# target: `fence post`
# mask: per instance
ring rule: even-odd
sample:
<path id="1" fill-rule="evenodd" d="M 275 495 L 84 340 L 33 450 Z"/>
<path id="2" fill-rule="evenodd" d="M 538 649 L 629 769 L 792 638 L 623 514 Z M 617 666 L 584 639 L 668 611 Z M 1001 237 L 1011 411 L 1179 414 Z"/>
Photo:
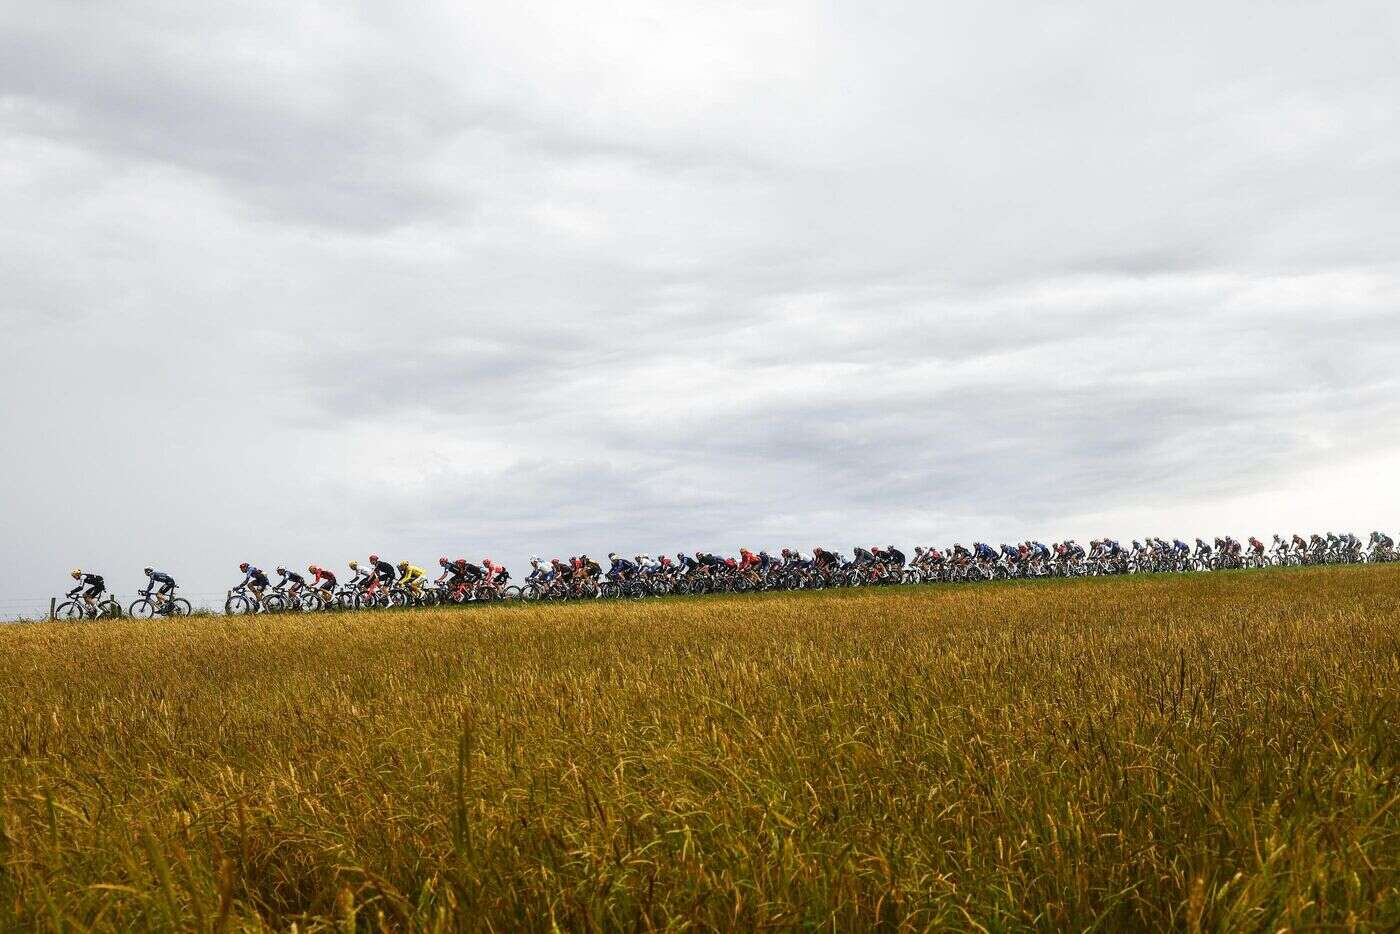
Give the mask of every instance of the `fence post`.
<path id="1" fill-rule="evenodd" d="M 50 597 L 50 619 L 52 620 L 56 619 L 56 597 Z"/>

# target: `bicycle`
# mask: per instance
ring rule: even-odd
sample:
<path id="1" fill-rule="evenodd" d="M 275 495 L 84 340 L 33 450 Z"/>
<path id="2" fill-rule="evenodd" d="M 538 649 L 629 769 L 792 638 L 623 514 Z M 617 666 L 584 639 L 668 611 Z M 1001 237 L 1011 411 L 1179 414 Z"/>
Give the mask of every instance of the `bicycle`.
<path id="1" fill-rule="evenodd" d="M 155 599 L 150 589 L 139 591 L 141 598 L 133 602 L 128 609 L 128 614 L 134 618 L 149 619 L 157 615 L 188 616 L 192 611 L 192 606 L 187 599 L 174 597 L 173 593 L 179 586 L 174 584 L 171 588 L 171 594 L 163 604 Z"/>
<path id="2" fill-rule="evenodd" d="M 96 600 L 94 606 L 89 606 L 74 590 L 66 593 L 68 599 L 56 606 L 53 618 L 65 620 L 90 619 L 113 619 L 122 617 L 122 608 L 113 596 L 108 594 Z"/>
<path id="3" fill-rule="evenodd" d="M 225 606 L 225 615 L 245 615 L 257 612 L 262 608 L 256 597 L 248 593 L 245 584 L 229 590 Z"/>
<path id="4" fill-rule="evenodd" d="M 301 611 L 316 609 L 320 607 L 320 599 L 312 595 L 303 585 L 299 593 L 288 593 L 284 587 L 273 586 L 263 595 L 263 607 L 266 612 Z"/>

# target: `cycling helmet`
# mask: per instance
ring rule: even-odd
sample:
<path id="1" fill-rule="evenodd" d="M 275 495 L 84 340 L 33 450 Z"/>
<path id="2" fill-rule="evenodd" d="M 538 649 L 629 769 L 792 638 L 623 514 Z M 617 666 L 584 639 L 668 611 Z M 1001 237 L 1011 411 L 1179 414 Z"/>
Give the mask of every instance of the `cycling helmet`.
<path id="1" fill-rule="evenodd" d="M 497 567 L 493 563 L 489 557 L 484 557 L 482 560 L 483 567 L 492 568 Z"/>
<path id="2" fill-rule="evenodd" d="M 533 563 L 536 563 L 540 561 L 540 557 L 536 555 L 532 555 L 529 560 Z"/>
<path id="3" fill-rule="evenodd" d="M 76 568 L 72 570 L 71 575 L 75 579 L 81 577 L 82 573 L 81 568 Z"/>
<path id="4" fill-rule="evenodd" d="M 319 573 L 319 569 L 315 564 L 308 566 L 308 573 L 315 574 Z"/>
<path id="5" fill-rule="evenodd" d="M 145 567 L 142 572 L 148 576 L 154 573 L 152 567 Z"/>
<path id="6" fill-rule="evenodd" d="M 239 570 L 246 573 L 250 566 L 248 562 L 242 562 L 239 566 Z"/>
<path id="7" fill-rule="evenodd" d="M 286 572 L 284 567 L 278 566 L 276 569 L 276 573 L 285 575 Z"/>
<path id="8" fill-rule="evenodd" d="M 353 570 L 358 570 L 358 564 L 357 560 L 353 559 L 348 562 L 349 568 Z"/>
<path id="9" fill-rule="evenodd" d="M 377 554 L 372 554 L 368 556 L 371 563 L 378 563 L 380 559 Z"/>
<path id="10" fill-rule="evenodd" d="M 439 565 L 444 567 L 448 566 L 450 562 L 448 558 L 444 556 L 439 558 Z"/>
<path id="11" fill-rule="evenodd" d="M 400 571 L 405 571 L 409 568 L 409 563 L 405 560 L 401 560 L 397 566 Z"/>

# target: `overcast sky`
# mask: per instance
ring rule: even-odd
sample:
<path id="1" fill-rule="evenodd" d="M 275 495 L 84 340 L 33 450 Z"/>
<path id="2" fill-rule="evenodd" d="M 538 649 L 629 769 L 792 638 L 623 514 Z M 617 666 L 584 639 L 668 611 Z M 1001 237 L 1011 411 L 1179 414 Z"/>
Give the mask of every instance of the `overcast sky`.
<path id="1" fill-rule="evenodd" d="M 0 460 L 0 602 L 47 598 L 75 564 L 100 570 L 128 597 L 148 562 L 171 571 L 194 593 L 220 592 L 238 579 L 237 562 L 343 565 L 371 551 L 432 566 L 440 554 L 523 562 L 528 555 L 947 541 L 1294 531 L 1400 526 L 1400 15 L 1394 2 L 1026 3 L 737 2 L 281 3 L 28 3 L 0 1 L 0 423 L 8 452 Z"/>

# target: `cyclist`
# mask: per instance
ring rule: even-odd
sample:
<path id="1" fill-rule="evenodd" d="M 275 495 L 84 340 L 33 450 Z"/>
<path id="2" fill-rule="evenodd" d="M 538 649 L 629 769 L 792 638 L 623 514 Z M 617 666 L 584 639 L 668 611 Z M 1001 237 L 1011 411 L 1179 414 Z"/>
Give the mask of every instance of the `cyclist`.
<path id="1" fill-rule="evenodd" d="M 882 556 L 886 567 L 896 571 L 902 570 L 907 561 L 906 555 L 899 549 L 895 545 L 891 544 L 886 547 Z"/>
<path id="2" fill-rule="evenodd" d="M 544 576 L 548 573 L 548 566 L 543 563 L 541 558 L 532 555 L 530 559 L 531 570 L 527 575 L 526 582 L 533 583 L 543 582 L 548 579 Z"/>
<path id="3" fill-rule="evenodd" d="M 176 584 L 174 579 L 169 574 L 146 567 L 144 572 L 148 579 L 145 595 L 153 597 L 156 603 L 158 613 L 164 613 L 168 608 L 167 601 Z M 157 584 L 160 588 L 152 593 Z"/>
<path id="4" fill-rule="evenodd" d="M 697 552 L 697 559 L 704 568 L 707 573 L 714 575 L 728 568 L 727 561 L 714 553 L 709 553 Z"/>
<path id="5" fill-rule="evenodd" d="M 381 558 L 377 555 L 370 555 L 369 560 L 375 574 L 379 577 L 381 585 L 388 589 L 396 579 L 398 575 L 396 567 L 391 563 Z"/>
<path id="6" fill-rule="evenodd" d="M 67 593 L 68 597 L 75 598 L 86 585 L 87 590 L 82 593 L 82 598 L 88 609 L 93 615 L 97 615 L 95 599 L 105 591 L 105 580 L 100 574 L 86 573 L 81 568 L 75 568 L 71 573 L 71 577 L 79 583 Z"/>
<path id="7" fill-rule="evenodd" d="M 598 563 L 587 555 L 584 554 L 578 557 L 579 564 L 580 576 L 595 584 L 602 573 L 602 569 Z"/>
<path id="8" fill-rule="evenodd" d="M 260 605 L 263 591 L 271 584 L 264 571 L 244 561 L 239 567 L 240 571 L 245 573 L 245 578 L 238 587 L 245 587 L 251 591 Z"/>
<path id="9" fill-rule="evenodd" d="M 411 564 L 405 560 L 399 562 L 397 567 L 399 574 L 397 581 L 398 585 L 407 588 L 411 596 L 416 600 L 420 595 L 422 585 L 427 573 L 421 568 Z"/>
<path id="10" fill-rule="evenodd" d="M 360 568 L 357 560 L 353 559 L 348 562 L 348 566 L 352 573 L 352 577 L 347 585 L 367 593 L 374 582 L 373 575 L 366 569 Z"/>
<path id="11" fill-rule="evenodd" d="M 1251 550 L 1258 556 L 1262 556 L 1265 550 L 1265 546 L 1263 542 L 1259 540 L 1256 536 L 1251 535 L 1248 540 Z M 1279 537 L 1275 535 L 1275 541 Z"/>
<path id="12" fill-rule="evenodd" d="M 313 575 L 312 585 L 320 596 L 324 605 L 329 605 L 333 599 L 334 590 L 337 585 L 337 579 L 334 573 L 327 569 L 312 565 L 308 567 L 308 573 Z"/>
<path id="13" fill-rule="evenodd" d="M 397 577 L 397 570 L 390 562 L 381 559 L 377 554 L 369 554 L 370 572 L 373 578 L 366 592 L 370 594 L 381 588 L 386 591 L 392 587 Z"/>
<path id="14" fill-rule="evenodd" d="M 637 565 L 633 562 L 621 557 L 616 553 L 610 553 L 609 557 L 611 564 L 606 576 L 616 583 L 620 583 L 634 576 L 637 570 Z"/>
<path id="15" fill-rule="evenodd" d="M 275 569 L 281 578 L 274 588 L 279 590 L 290 585 L 287 591 L 288 596 L 295 597 L 305 585 L 305 579 L 301 574 L 294 571 L 288 571 L 285 567 L 280 566 Z"/>

